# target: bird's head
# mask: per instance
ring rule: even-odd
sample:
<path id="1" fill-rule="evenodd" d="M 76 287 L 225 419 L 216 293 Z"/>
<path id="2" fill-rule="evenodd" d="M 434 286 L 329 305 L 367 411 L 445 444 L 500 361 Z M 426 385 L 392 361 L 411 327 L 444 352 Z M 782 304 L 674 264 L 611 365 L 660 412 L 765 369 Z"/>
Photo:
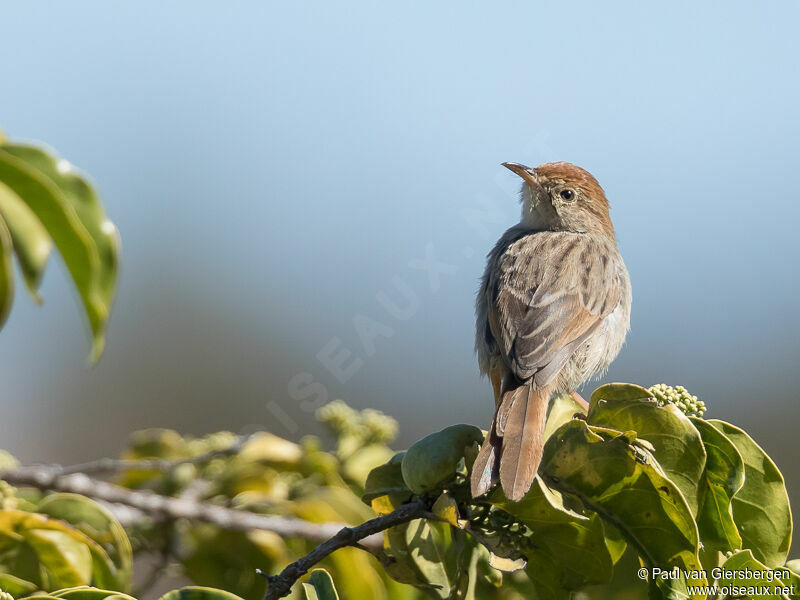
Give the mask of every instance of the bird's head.
<path id="1" fill-rule="evenodd" d="M 597 233 L 615 236 L 609 213 L 609 205 L 602 187 L 589 172 L 568 162 L 556 162 L 546 163 L 534 168 L 516 163 L 506 162 L 504 166 L 525 180 L 522 187 L 522 224 L 537 230 L 570 231 L 584 233 Z"/>

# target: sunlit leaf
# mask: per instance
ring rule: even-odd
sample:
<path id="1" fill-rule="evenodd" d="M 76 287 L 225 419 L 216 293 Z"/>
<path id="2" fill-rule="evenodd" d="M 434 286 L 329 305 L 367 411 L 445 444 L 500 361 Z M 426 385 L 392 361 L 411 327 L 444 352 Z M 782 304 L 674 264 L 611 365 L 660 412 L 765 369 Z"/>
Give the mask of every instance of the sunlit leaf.
<path id="1" fill-rule="evenodd" d="M 653 445 L 655 458 L 667 477 L 680 488 L 693 514 L 697 515 L 699 487 L 706 459 L 706 453 L 699 433 L 688 418 L 674 405 L 659 406 L 646 389 L 630 384 L 608 384 L 598 388 L 592 393 L 587 421 L 591 425 L 609 427 L 622 431 L 634 430 L 638 438 L 646 440 Z"/>
<path id="2" fill-rule="evenodd" d="M 13 242 L 13 248 L 29 292 L 38 304 L 42 301 L 37 291 L 52 248 L 52 240 L 47 232 L 33 212 L 20 197 L 0 180 L 0 221 L 5 220 Z"/>
<path id="3" fill-rule="evenodd" d="M 115 226 L 108 218 L 102 205 L 93 187 L 82 174 L 63 158 L 34 146 L 11 144 L 4 144 L 1 149 L 24 161 L 52 181 L 75 210 L 81 222 L 95 242 L 99 259 L 99 269 L 97 283 L 105 307 L 109 312 L 114 299 L 120 247 L 119 235 Z"/>
<path id="4" fill-rule="evenodd" d="M 122 590 L 128 590 L 130 586 L 132 567 L 132 550 L 127 534 L 117 519 L 108 510 L 89 498 L 76 494 L 59 493 L 48 495 L 38 504 L 36 511 L 54 518 L 67 522 L 102 546 L 116 566 L 116 575 L 117 587 Z"/>
<path id="5" fill-rule="evenodd" d="M 81 221 L 76 210 L 54 183 L 30 165 L 0 148 L 0 180 L 22 199 L 35 214 L 52 238 L 68 269 L 82 300 L 93 335 L 92 357 L 96 359 L 102 351 L 109 310 L 103 296 L 100 284 L 100 260 L 96 243 Z"/>
<path id="6" fill-rule="evenodd" d="M 34 549 L 42 565 L 50 573 L 52 585 L 56 587 L 83 585 L 90 583 L 92 574 L 92 562 L 91 553 L 87 545 L 73 538 L 64 532 L 50 529 L 28 529 L 21 532 L 26 542 Z"/>
<path id="7" fill-rule="evenodd" d="M 0 512 L 0 539 L 6 540 L 2 556 L 13 557 L 14 565 L 13 574 L 36 583 L 41 587 L 51 588 L 92 583 L 105 588 L 120 587 L 121 582 L 117 576 L 117 569 L 105 550 L 92 539 L 63 521 L 47 518 L 43 515 L 17 510 L 5 509 Z M 52 581 L 41 576 L 40 565 L 56 578 Z M 89 579 L 86 579 L 86 561 L 89 557 Z"/>
<path id="8" fill-rule="evenodd" d="M 550 403 L 545 427 L 544 438 L 546 440 L 562 425 L 572 419 L 575 414 L 585 414 L 584 407 L 570 394 L 560 394 L 553 397 Z"/>

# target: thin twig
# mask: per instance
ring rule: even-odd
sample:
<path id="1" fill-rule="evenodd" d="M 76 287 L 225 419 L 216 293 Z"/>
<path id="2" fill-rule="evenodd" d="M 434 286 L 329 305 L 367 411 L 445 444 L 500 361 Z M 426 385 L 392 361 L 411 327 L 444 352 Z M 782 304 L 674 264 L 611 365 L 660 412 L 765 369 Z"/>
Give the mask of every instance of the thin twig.
<path id="1" fill-rule="evenodd" d="M 260 529 L 274 532 L 284 537 L 299 537 L 314 541 L 323 541 L 337 535 L 344 525 L 340 523 L 314 523 L 290 516 L 266 515 L 228 508 L 187 498 L 165 496 L 144 490 L 132 490 L 87 476 L 81 473 L 63 475 L 47 467 L 22 467 L 17 469 L 0 472 L 0 478 L 12 485 L 33 487 L 41 490 L 74 493 L 112 504 L 120 504 L 137 510 L 149 516 L 172 519 L 184 519 L 210 523 L 227 530 L 247 531 Z M 361 541 L 366 545 L 378 548 L 382 543 L 382 536 L 372 536 Z"/>
<path id="2" fill-rule="evenodd" d="M 363 541 L 393 526 L 402 524 L 427 515 L 428 509 L 423 501 L 416 501 L 402 506 L 389 514 L 383 515 L 353 527 L 345 527 L 329 539 L 319 545 L 308 554 L 290 564 L 278 575 L 268 575 L 260 571 L 258 572 L 268 580 L 268 587 L 263 600 L 277 600 L 288 595 L 295 582 L 316 564 L 338 549 L 353 545 L 364 546 Z"/>
<path id="3" fill-rule="evenodd" d="M 224 448 L 216 449 L 194 456 L 172 459 L 121 459 L 105 458 L 69 466 L 51 465 L 46 466 L 60 475 L 80 473 L 92 475 L 130 470 L 139 470 L 143 471 L 152 470 L 168 472 L 184 464 L 201 464 L 223 456 L 228 456 L 238 453 L 252 436 L 238 436 L 235 442 Z"/>

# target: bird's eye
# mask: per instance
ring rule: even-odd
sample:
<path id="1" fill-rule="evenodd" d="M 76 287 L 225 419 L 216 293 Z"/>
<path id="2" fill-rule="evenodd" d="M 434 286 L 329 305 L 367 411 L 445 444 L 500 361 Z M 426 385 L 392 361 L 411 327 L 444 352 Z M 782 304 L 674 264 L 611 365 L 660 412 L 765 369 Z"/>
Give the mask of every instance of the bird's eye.
<path id="1" fill-rule="evenodd" d="M 570 201 L 574 199 L 575 193 L 573 190 L 569 189 L 565 189 L 559 192 L 559 194 L 561 198 L 567 201 Z"/>

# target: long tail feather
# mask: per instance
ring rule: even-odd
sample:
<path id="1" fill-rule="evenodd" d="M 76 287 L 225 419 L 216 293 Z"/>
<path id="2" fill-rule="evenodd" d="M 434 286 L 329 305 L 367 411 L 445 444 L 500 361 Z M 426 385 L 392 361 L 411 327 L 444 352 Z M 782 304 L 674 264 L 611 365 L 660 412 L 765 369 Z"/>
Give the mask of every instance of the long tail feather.
<path id="1" fill-rule="evenodd" d="M 505 404 L 509 403 L 508 414 L 502 434 L 499 473 L 500 482 L 506 497 L 513 501 L 520 501 L 531 487 L 541 461 L 544 442 L 543 438 L 550 393 L 547 387 L 536 389 L 529 385 L 524 385 L 507 392 L 498 411 L 502 410 Z"/>
<path id="2" fill-rule="evenodd" d="M 498 476 L 498 460 L 501 445 L 500 440 L 495 432 L 495 421 L 487 434 L 472 468 L 470 483 L 472 496 L 477 497 L 484 494 L 497 482 Z"/>

